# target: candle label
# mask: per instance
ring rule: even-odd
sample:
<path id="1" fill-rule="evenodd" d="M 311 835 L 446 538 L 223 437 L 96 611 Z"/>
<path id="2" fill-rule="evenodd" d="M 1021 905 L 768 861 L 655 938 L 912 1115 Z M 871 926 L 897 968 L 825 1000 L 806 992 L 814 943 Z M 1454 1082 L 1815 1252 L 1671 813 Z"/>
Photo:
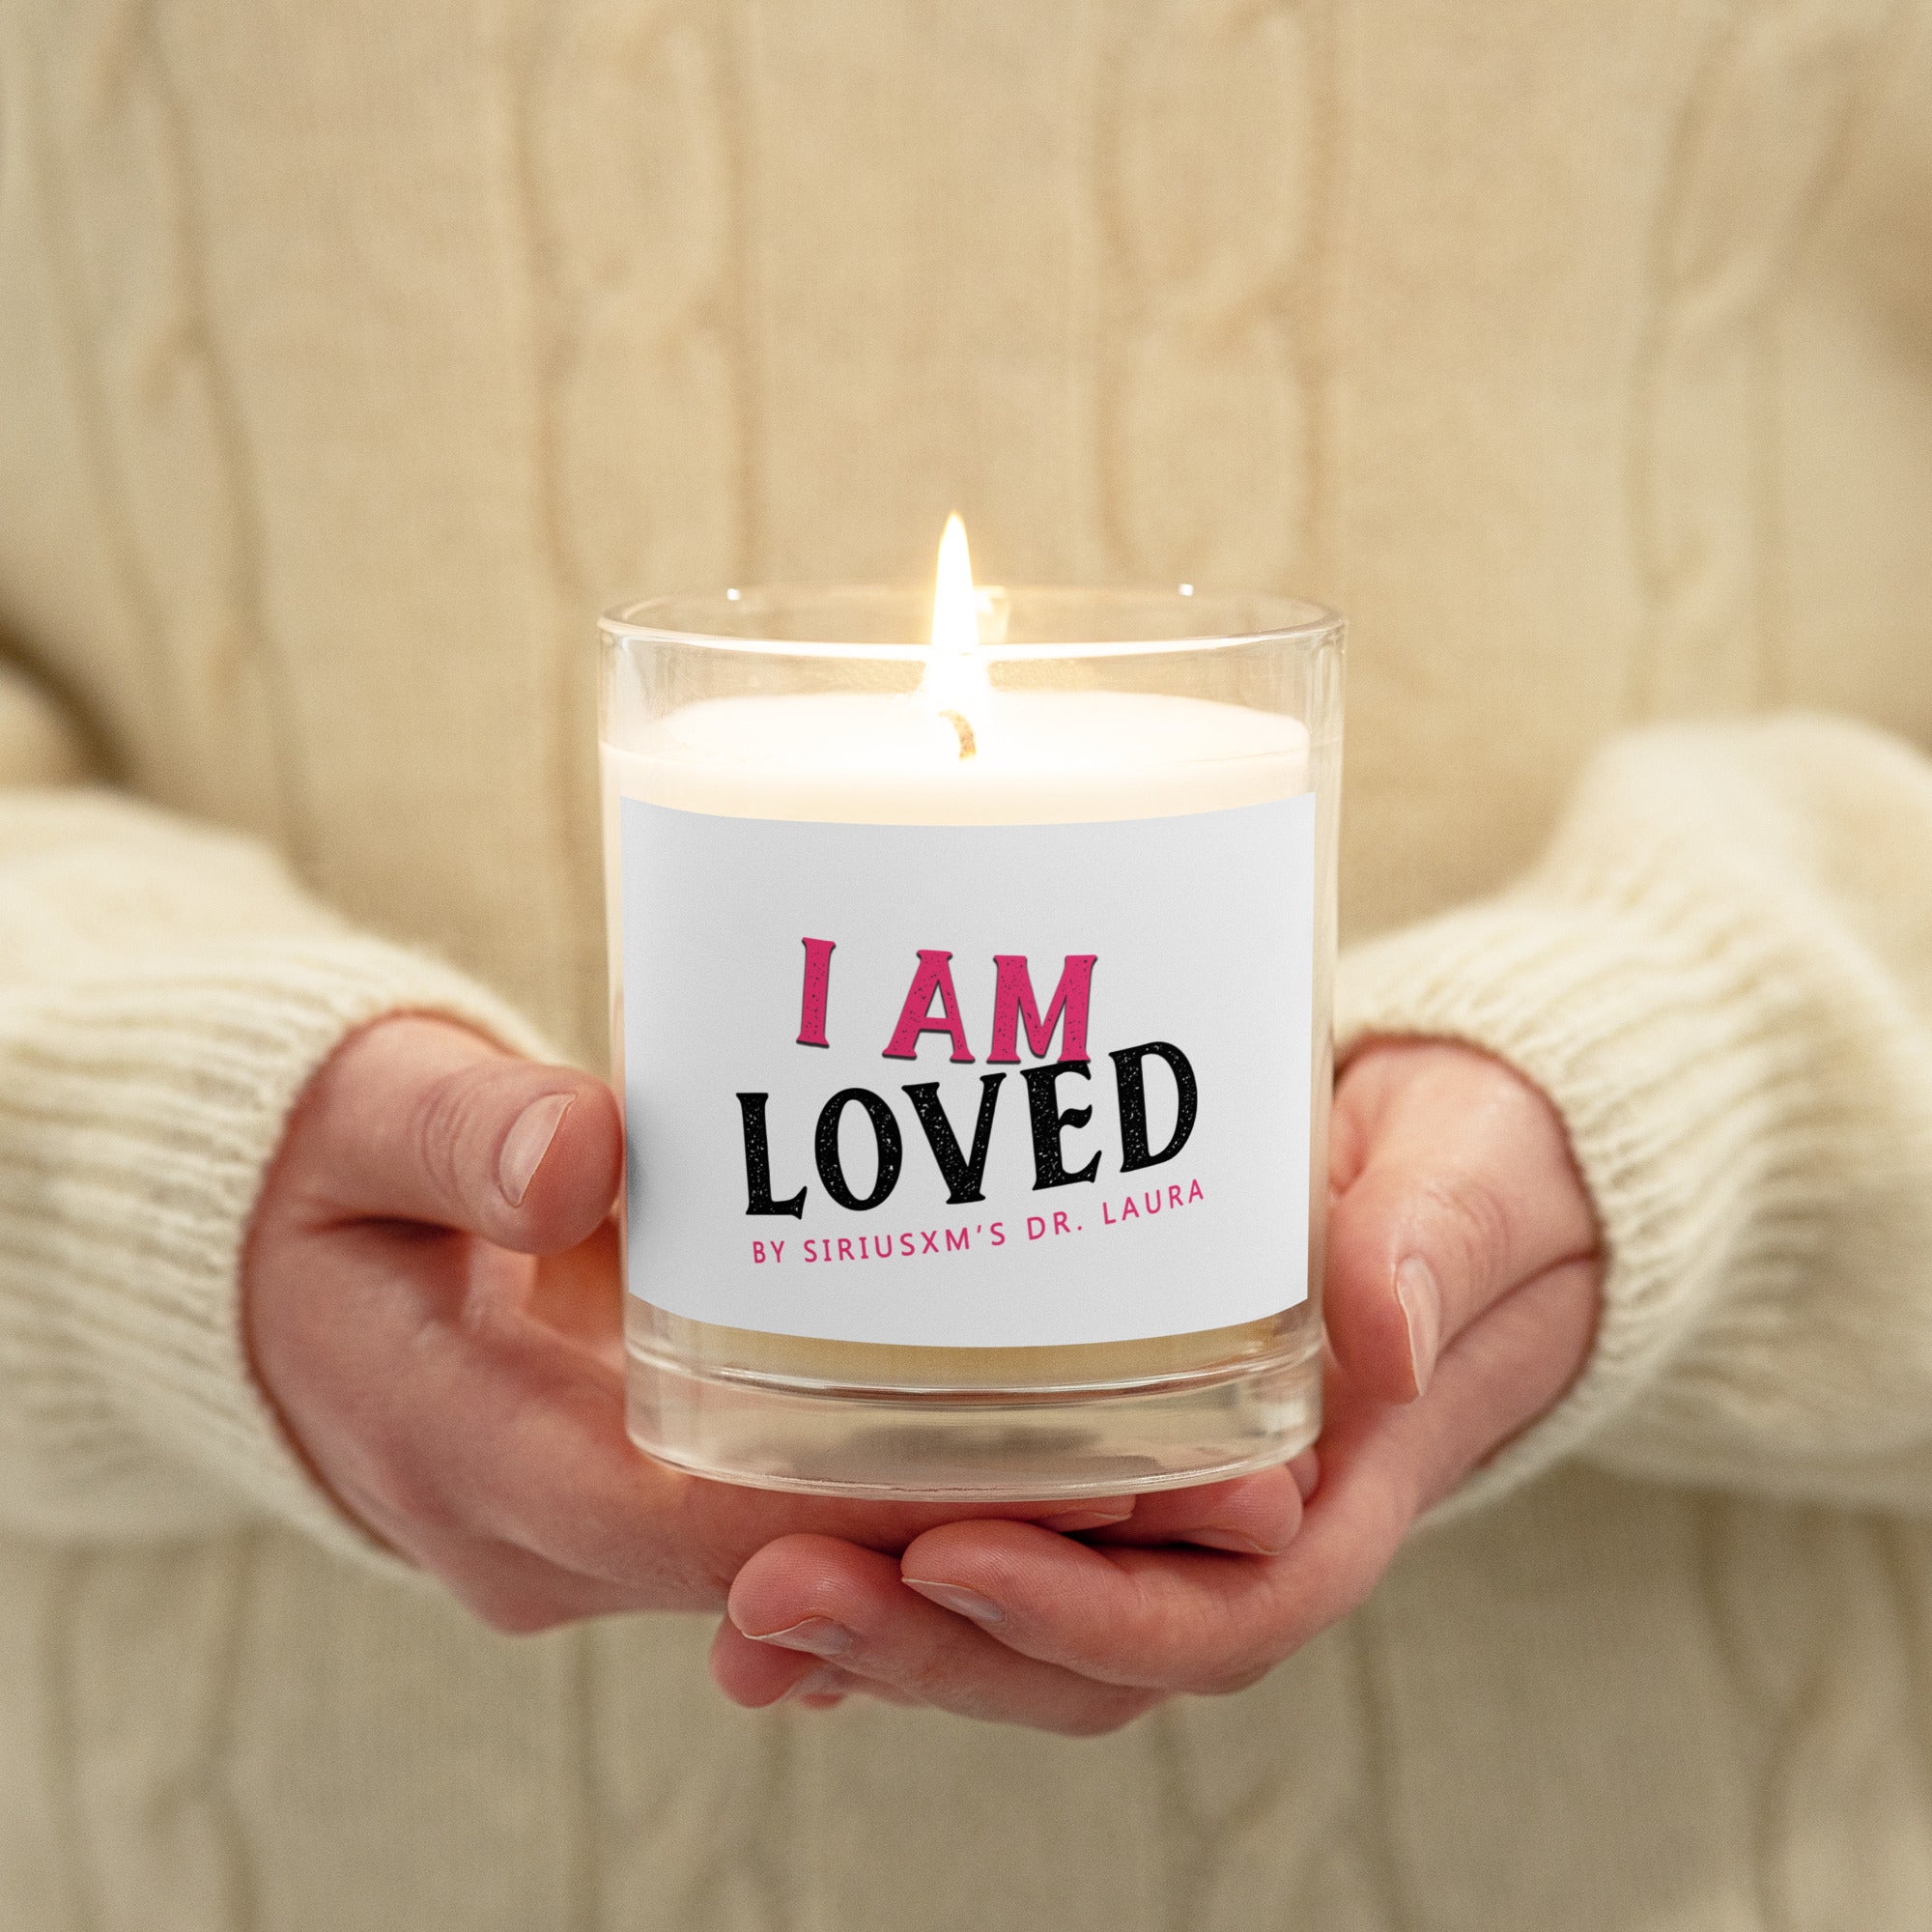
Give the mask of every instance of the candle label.
<path id="1" fill-rule="evenodd" d="M 1314 916 L 1314 798 L 1307 796 L 1199 814 L 1082 824 L 914 827 L 764 820 L 696 813 L 629 798 L 622 801 L 623 1089 L 628 1131 L 629 1290 L 677 1316 L 770 1334 L 926 1347 L 1030 1347 L 1122 1341 L 1236 1325 L 1297 1304 L 1307 1293 Z"/>

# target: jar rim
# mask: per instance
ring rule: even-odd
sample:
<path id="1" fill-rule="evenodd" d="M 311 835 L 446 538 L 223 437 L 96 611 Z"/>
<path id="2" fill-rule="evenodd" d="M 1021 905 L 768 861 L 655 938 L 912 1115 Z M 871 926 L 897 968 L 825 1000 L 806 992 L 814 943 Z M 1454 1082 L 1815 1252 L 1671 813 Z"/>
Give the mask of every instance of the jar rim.
<path id="1" fill-rule="evenodd" d="M 1271 644 L 1306 651 L 1342 643 L 1346 625 L 1341 614 L 1310 600 L 1274 593 L 1198 589 L 1194 586 L 1019 584 L 979 586 L 980 610 L 995 635 L 976 648 L 982 662 L 1008 662 L 1212 652 Z M 847 628 L 830 619 L 841 608 L 850 613 L 849 629 L 876 627 L 886 610 L 916 621 L 893 627 L 921 629 L 932 596 L 928 585 L 799 582 L 759 585 L 710 593 L 667 595 L 623 603 L 603 612 L 598 626 L 607 644 L 616 648 L 651 644 L 781 657 L 924 663 L 932 647 L 916 636 L 875 639 L 814 635 Z M 1013 638 L 1007 635 L 1017 618 L 1022 629 L 1051 627 L 1054 636 Z M 781 625 L 778 611 L 801 613 Z"/>

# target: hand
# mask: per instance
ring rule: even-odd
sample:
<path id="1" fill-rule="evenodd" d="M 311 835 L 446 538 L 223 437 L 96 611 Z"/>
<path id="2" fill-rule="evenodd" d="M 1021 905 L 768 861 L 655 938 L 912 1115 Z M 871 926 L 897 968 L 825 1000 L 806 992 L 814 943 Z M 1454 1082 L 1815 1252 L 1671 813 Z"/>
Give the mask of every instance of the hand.
<path id="1" fill-rule="evenodd" d="M 1110 1730 L 1170 1694 L 1240 1690 L 1367 1596 L 1416 1518 L 1491 1453 L 1547 1411 L 1581 1370 L 1595 1331 L 1601 1272 L 1597 1228 L 1559 1119 L 1543 1095 L 1504 1065 L 1473 1050 L 1433 1041 L 1370 1045 L 1350 1060 L 1335 1094 L 1325 1311 L 1330 1346 L 1320 1481 L 1297 1537 L 1251 1554 L 1129 1547 L 1110 1528 L 1076 1541 L 1019 1521 L 961 1522 L 927 1530 L 896 1556 L 821 1535 L 792 1535 L 757 1552 L 739 1571 L 713 1650 L 713 1676 L 738 1703 L 761 1706 L 805 1680 L 825 1696 L 855 1690 L 1075 1734 Z M 785 1649 L 809 1630 L 815 1659 Z"/>
<path id="2" fill-rule="evenodd" d="M 654 1463 L 631 1446 L 624 1430 L 621 1298 L 611 1207 L 622 1170 L 621 1126 L 611 1093 L 584 1073 L 515 1059 L 461 1026 L 406 1015 L 353 1035 L 319 1071 L 296 1108 L 253 1217 L 242 1266 L 243 1327 L 254 1369 L 296 1446 L 342 1508 L 386 1545 L 434 1574 L 496 1629 L 527 1632 L 597 1613 L 646 1608 L 718 1608 L 744 1559 L 776 1540 L 809 1531 L 859 1551 L 898 1551 L 922 1531 L 974 1513 L 948 1505 L 894 1506 L 796 1497 L 699 1481 Z M 1301 1506 L 1292 1479 L 1280 1472 L 1137 1510 L 1132 1500 L 987 1507 L 980 1512 L 1083 1524 L 1145 1518 L 1145 1537 L 1236 1535 L 1277 1541 L 1292 1533 Z"/>

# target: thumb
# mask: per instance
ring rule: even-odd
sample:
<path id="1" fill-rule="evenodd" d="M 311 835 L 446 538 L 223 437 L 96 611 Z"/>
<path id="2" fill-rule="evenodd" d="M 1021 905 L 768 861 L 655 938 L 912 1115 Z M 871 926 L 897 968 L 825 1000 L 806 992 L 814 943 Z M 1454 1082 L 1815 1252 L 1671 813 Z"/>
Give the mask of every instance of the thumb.
<path id="1" fill-rule="evenodd" d="M 1407 1401 L 1424 1390 L 1441 1354 L 1464 1329 L 1514 1289 L 1562 1262 L 1587 1258 L 1599 1245 L 1594 1217 L 1558 1115 L 1541 1092 L 1500 1062 L 1467 1048 L 1439 1041 L 1374 1047 L 1351 1064 L 1336 1096 L 1338 1140 L 1351 1147 L 1346 1180 L 1332 1202 L 1325 1287 L 1325 1321 L 1337 1362 L 1364 1392 L 1382 1401 Z"/>
<path id="2" fill-rule="evenodd" d="M 573 1068 L 518 1059 L 462 1026 L 418 1014 L 383 1020 L 350 1037 L 322 1068 L 299 1102 L 278 1165 L 317 1217 L 398 1219 L 460 1229 L 525 1253 L 555 1253 L 587 1238 L 610 1211 L 621 1175 L 622 1132 L 616 1102 L 606 1084 Z"/>

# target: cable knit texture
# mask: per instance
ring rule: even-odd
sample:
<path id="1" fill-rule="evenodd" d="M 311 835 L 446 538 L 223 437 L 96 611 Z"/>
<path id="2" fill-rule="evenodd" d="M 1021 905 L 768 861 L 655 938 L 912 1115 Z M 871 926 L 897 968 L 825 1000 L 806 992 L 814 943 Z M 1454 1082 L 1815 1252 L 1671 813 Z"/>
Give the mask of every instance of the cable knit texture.
<path id="1" fill-rule="evenodd" d="M 744 1 L 14 0 L 0 11 L 0 1925 L 38 1932 L 1007 1928 L 1089 1932 L 1794 1932 L 1917 1927 L 1932 1895 L 1932 747 L 1931 12 L 1923 0 L 1422 0 Z M 379 1012 L 421 1008 L 598 1065 L 606 1029 L 589 613 L 618 597 L 733 582 L 922 576 L 952 506 L 990 577 L 1242 582 L 1323 596 L 1351 616 L 1341 1041 L 1417 1032 L 1468 1039 L 1522 1067 L 1561 1107 L 1612 1258 L 1602 1338 L 1578 1386 L 1463 1492 L 1359 1611 L 1258 1686 L 1081 1746 L 877 1707 L 750 1716 L 707 1688 L 701 1622 L 629 1618 L 517 1642 L 491 1636 L 366 1545 L 309 1486 L 246 1378 L 234 1305 L 238 1245 L 291 1102 L 336 1040 Z"/>
<path id="2" fill-rule="evenodd" d="M 1399 933 L 1353 955 L 1341 993 L 1340 1052 L 1373 1036 L 1417 1034 L 1464 1039 L 1514 1064 L 1558 1102 L 1613 1261 L 1597 1346 L 1586 1373 L 1560 1406 L 1466 1486 L 1455 1508 L 1475 1505 L 1581 1445 L 1612 1466 L 1673 1478 L 1922 1509 L 1932 1503 L 1932 1326 L 1914 1320 L 1932 1241 L 1932 968 L 1922 951 L 1932 913 L 1887 902 L 1901 887 L 1895 855 L 1932 847 L 1932 763 L 1878 734 L 1823 719 L 1787 718 L 1752 726 L 1659 729 L 1622 741 L 1587 774 L 1550 853 L 1508 896 Z"/>
<path id="3" fill-rule="evenodd" d="M 424 957 L 353 934 L 302 897 L 258 846 L 184 826 L 98 794 L 14 793 L 0 816 L 0 948 L 10 978 L 0 1001 L 0 1382 L 12 1398 L 0 1412 L 0 1520 L 48 1538 L 157 1540 L 238 1521 L 250 1503 L 346 1551 L 370 1555 L 370 1545 L 322 1498 L 285 1444 L 243 1363 L 234 1285 L 248 1216 L 290 1109 L 314 1068 L 350 1031 L 374 1016 L 402 1009 L 440 1012 L 526 1050 L 542 1051 L 536 1032 L 472 982 Z"/>

